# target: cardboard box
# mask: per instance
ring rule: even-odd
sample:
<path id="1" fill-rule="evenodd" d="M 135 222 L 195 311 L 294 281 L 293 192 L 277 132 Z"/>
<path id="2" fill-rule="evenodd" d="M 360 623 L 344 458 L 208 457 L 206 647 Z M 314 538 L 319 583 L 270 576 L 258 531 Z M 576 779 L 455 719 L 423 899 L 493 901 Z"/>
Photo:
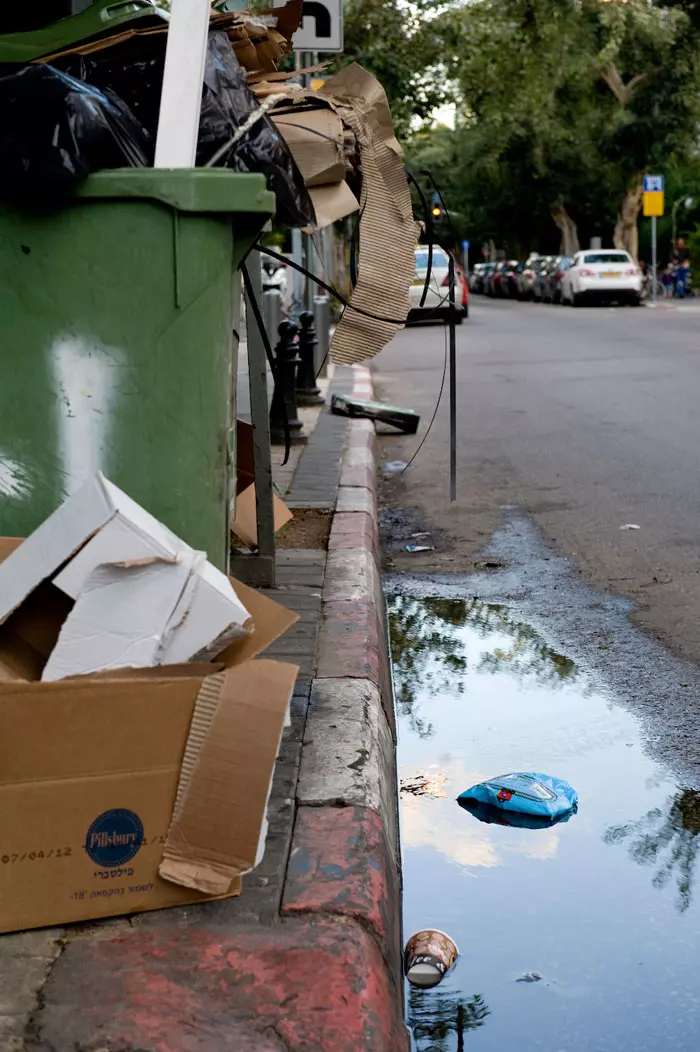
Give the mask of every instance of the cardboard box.
<path id="1" fill-rule="evenodd" d="M 52 683 L 36 682 L 47 655 L 51 652 L 69 600 L 50 584 L 37 591 L 0 627 L 0 653 L 5 671 L 0 680 L 0 931 L 11 931 L 180 905 L 239 894 L 241 877 L 260 857 L 268 795 L 297 668 L 257 657 L 298 619 L 296 615 L 236 581 L 236 591 L 255 621 L 255 633 L 236 640 L 213 664 L 195 664 L 107 673 Z M 0 561 L 19 546 L 19 540 L 0 539 Z"/>

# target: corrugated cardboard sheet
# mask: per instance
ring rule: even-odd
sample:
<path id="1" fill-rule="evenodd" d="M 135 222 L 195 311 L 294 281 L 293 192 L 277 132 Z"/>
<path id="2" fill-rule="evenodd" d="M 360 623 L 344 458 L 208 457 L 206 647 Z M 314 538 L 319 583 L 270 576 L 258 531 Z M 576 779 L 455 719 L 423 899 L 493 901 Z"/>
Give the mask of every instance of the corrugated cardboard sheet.
<path id="1" fill-rule="evenodd" d="M 354 63 L 337 74 L 321 88 L 319 94 L 328 100 L 340 117 L 355 132 L 361 156 L 362 182 L 359 266 L 358 281 L 351 298 L 352 305 L 370 313 L 393 319 L 406 319 L 410 308 L 408 290 L 415 273 L 415 250 L 419 228 L 413 217 L 410 194 L 402 158 L 403 152 L 394 134 L 391 116 L 385 92 L 380 83 L 359 65 Z M 352 364 L 372 357 L 378 353 L 403 325 L 380 321 L 347 308 L 336 329 L 331 346 L 331 359 L 342 364 Z"/>

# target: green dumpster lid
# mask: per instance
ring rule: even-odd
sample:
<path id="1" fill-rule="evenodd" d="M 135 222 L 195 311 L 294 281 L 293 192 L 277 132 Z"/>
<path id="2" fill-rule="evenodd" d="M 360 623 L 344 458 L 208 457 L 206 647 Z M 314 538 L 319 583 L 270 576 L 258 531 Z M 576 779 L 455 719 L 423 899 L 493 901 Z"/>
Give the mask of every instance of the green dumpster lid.
<path id="1" fill-rule="evenodd" d="M 158 200 L 182 212 L 264 213 L 272 216 L 275 210 L 275 196 L 267 189 L 264 175 L 257 173 L 237 173 L 226 169 L 202 168 L 172 169 L 125 168 L 100 171 L 88 177 L 77 190 L 76 197 L 105 199 L 146 198 Z"/>
<path id="2" fill-rule="evenodd" d="M 169 13 L 155 6 L 152 0 L 96 0 L 91 6 L 78 14 L 59 20 L 39 29 L 22 33 L 0 35 L 0 62 L 11 63 L 23 63 L 30 62 L 55 52 L 70 48 L 80 43 L 112 33 L 130 23 L 137 22 L 142 26 L 169 20 Z"/>

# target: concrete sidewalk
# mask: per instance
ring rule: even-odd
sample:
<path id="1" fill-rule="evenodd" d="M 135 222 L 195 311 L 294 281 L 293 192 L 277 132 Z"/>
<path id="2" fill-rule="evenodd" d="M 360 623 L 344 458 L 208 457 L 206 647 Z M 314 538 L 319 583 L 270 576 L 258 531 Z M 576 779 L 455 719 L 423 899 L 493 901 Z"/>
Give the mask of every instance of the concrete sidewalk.
<path id="1" fill-rule="evenodd" d="M 302 615 L 298 624 L 267 653 L 300 664 L 289 729 L 284 734 L 268 811 L 270 826 L 263 863 L 245 879 L 241 898 L 54 930 L 0 936 L 0 1051 L 42 1049 L 46 1052 L 168 1052 L 405 1052 L 409 1045 L 402 1019 L 400 948 L 400 890 L 397 833 L 393 710 L 378 562 L 374 427 L 367 421 L 348 421 L 322 410 L 289 483 L 287 500 L 295 507 L 326 508 L 333 517 L 327 550 L 296 548 L 279 552 L 277 587 L 271 595 Z M 372 392 L 367 369 L 337 370 L 333 388 L 368 398 Z"/>

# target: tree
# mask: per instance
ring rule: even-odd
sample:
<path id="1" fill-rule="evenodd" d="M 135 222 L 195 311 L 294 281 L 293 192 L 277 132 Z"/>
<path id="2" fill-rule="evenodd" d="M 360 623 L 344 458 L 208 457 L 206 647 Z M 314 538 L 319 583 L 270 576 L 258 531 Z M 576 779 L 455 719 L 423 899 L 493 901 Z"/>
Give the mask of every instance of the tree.
<path id="1" fill-rule="evenodd" d="M 451 14 L 456 36 L 447 68 L 460 87 L 460 121 L 447 151 L 444 135 L 439 136 L 445 164 L 439 176 L 449 181 L 449 165 L 460 173 L 463 188 L 455 187 L 455 208 L 466 215 L 472 238 L 492 239 L 529 248 L 537 231 L 548 231 L 545 247 L 553 247 L 553 230 L 567 255 L 592 235 L 614 227 L 614 241 L 637 255 L 637 221 L 641 204 L 641 174 L 684 163 L 693 149 L 699 113 L 698 29 L 684 6 L 656 0 L 627 0 L 623 3 L 583 0 L 476 0 Z M 427 140 L 438 133 L 423 133 L 413 145 L 413 153 L 430 153 Z"/>

